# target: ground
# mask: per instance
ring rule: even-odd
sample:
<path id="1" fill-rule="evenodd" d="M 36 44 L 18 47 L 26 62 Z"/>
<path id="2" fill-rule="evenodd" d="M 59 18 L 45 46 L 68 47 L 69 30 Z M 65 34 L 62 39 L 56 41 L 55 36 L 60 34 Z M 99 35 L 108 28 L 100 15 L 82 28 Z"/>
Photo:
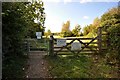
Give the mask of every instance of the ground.
<path id="1" fill-rule="evenodd" d="M 42 51 L 43 52 L 33 51 L 35 52 L 30 52 L 29 54 L 28 67 L 28 68 L 26 72 L 26 78 L 50 78 L 50 76 L 48 70 L 48 64 L 46 60 L 45 61 L 44 57 L 46 54 L 46 53 Z"/>
<path id="2" fill-rule="evenodd" d="M 65 56 L 49 57 L 50 56 L 45 57 L 46 53 L 42 51 L 43 52 L 39 52 L 35 51 L 29 53 L 28 68 L 26 72 L 26 78 L 118 78 L 117 73 L 117 69 L 115 69 L 115 68 L 108 65 L 106 65 L 105 66 L 104 61 L 103 59 L 99 59 L 99 57 L 95 56 L 78 56 L 80 57 L 73 56 Z M 94 58 L 96 59 L 93 59 Z"/>

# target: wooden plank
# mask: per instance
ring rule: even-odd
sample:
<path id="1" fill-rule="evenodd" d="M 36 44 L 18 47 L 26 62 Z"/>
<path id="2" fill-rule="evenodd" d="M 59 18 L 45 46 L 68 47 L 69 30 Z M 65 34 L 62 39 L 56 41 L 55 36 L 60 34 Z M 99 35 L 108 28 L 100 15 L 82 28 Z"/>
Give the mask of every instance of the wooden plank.
<path id="1" fill-rule="evenodd" d="M 94 38 L 66 38 L 66 40 L 73 40 L 69 43 L 66 44 L 68 45 L 61 47 L 55 46 L 53 47 L 54 51 L 54 53 L 55 51 L 57 55 L 59 51 L 60 52 L 73 52 L 71 53 L 79 52 L 77 53 L 84 52 L 93 52 L 94 51 L 95 53 L 99 51 L 97 50 L 92 50 L 94 48 L 98 48 L 98 46 L 92 46 L 92 47 L 88 45 L 91 44 L 98 44 L 98 42 L 92 42 L 98 38 L 98 36 Z M 77 40 L 82 44 L 84 45 L 81 50 L 73 50 L 69 49 L 72 48 L 67 46 L 70 45 L 76 40 Z M 84 42 L 80 40 L 92 40 L 89 42 Z M 83 48 L 89 48 L 90 50 L 86 50 Z M 57 38 L 54 39 L 56 42 Z M 56 44 L 56 43 L 57 42 L 53 43 Z M 60 38 L 58 38 L 58 39 L 59 39 Z"/>
<path id="2" fill-rule="evenodd" d="M 61 47 L 61 49 L 54 54 L 56 54 L 61 51 L 62 51 L 63 48 L 67 48 L 67 46 L 71 44 L 76 40 L 73 40 L 65 46 Z M 53 47 L 53 49 L 54 49 L 54 48 Z"/>
<path id="3" fill-rule="evenodd" d="M 90 42 L 86 42 L 80 41 L 80 43 L 84 44 L 88 44 Z M 98 44 L 98 42 L 91 42 L 91 44 Z M 58 44 L 56 43 L 58 42 L 54 42 L 54 45 Z M 74 40 L 78 40 L 80 39 L 76 39 Z M 68 44 L 70 43 L 65 43 Z M 91 39 L 90 38 L 90 40 L 91 40 Z"/>
<path id="4" fill-rule="evenodd" d="M 98 53 L 81 53 L 78 55 L 93 55 Z"/>
<path id="5" fill-rule="evenodd" d="M 98 48 L 98 46 L 88 46 L 84 48 L 90 48 L 88 47 L 94 48 Z M 63 47 L 54 46 L 54 49 L 58 49 Z M 83 48 L 83 47 L 84 46 L 80 47 Z M 67 47 L 70 48 L 72 47 Z"/>
<path id="6" fill-rule="evenodd" d="M 76 40 L 79 39 L 79 40 L 90 40 L 95 38 L 69 38 L 68 36 L 67 38 L 63 38 L 63 39 L 66 39 L 66 40 Z M 58 39 L 60 39 L 60 38 L 54 38 L 55 41 Z M 62 38 L 61 39 L 62 39 Z"/>
<path id="7" fill-rule="evenodd" d="M 80 51 L 83 52 L 88 52 L 99 51 L 97 50 L 81 50 L 83 51 L 79 50 L 71 50 L 71 51 L 65 49 L 60 51 L 61 52 L 72 52 L 70 51 L 76 52 Z M 59 50 L 54 50 L 54 52 L 59 52 Z"/>
<path id="8" fill-rule="evenodd" d="M 30 51 L 38 50 L 41 51 L 47 51 L 47 48 L 30 48 Z"/>
<path id="9" fill-rule="evenodd" d="M 74 54 L 69 54 L 63 53 L 59 53 L 56 55 L 72 55 Z"/>
<path id="10" fill-rule="evenodd" d="M 50 56 L 54 56 L 53 52 L 54 54 L 54 42 L 53 38 L 54 40 L 53 35 L 50 36 L 49 45 L 49 54 Z"/>
<path id="11" fill-rule="evenodd" d="M 93 55 L 97 53 L 95 53 L 80 53 L 77 55 Z M 70 53 L 71 54 L 64 53 L 60 53 L 56 55 L 74 55 Z"/>
<path id="12" fill-rule="evenodd" d="M 98 36 L 94 38 L 88 43 L 88 45 L 92 43 L 92 42 L 98 38 Z"/>
<path id="13" fill-rule="evenodd" d="M 54 45 L 57 46 L 57 42 L 55 42 Z M 70 45 L 70 43 L 66 43 L 66 45 Z"/>
<path id="14" fill-rule="evenodd" d="M 91 49 L 89 46 L 89 44 L 93 42 L 93 41 L 97 39 L 98 36 L 94 38 L 88 43 L 87 44 L 83 43 L 84 45 L 85 46 L 81 49 L 82 50 L 77 52 L 79 53 L 83 50 L 85 49 L 83 48 L 89 47 Z M 81 43 L 83 41 L 77 40 Z"/>
<path id="15" fill-rule="evenodd" d="M 94 38 L 92 38 L 65 38 L 68 40 L 90 40 Z"/>
<path id="16" fill-rule="evenodd" d="M 98 43 L 99 53 L 101 53 L 101 49 L 102 45 L 101 46 L 102 38 L 102 27 L 99 27 L 98 30 Z"/>
<path id="17" fill-rule="evenodd" d="M 71 48 L 66 47 L 66 50 L 67 48 L 70 52 L 75 53 L 75 52 L 70 49 Z"/>
<path id="18" fill-rule="evenodd" d="M 91 42 L 91 44 L 98 44 L 98 42 Z M 84 42 L 85 44 L 89 44 L 89 42 Z"/>
<path id="19" fill-rule="evenodd" d="M 98 44 L 98 42 L 93 42 L 90 44 Z M 88 44 L 90 42 L 83 42 L 84 44 Z M 56 43 L 58 42 L 54 42 L 54 45 L 58 44 Z M 66 44 L 68 44 L 67 42 Z"/>

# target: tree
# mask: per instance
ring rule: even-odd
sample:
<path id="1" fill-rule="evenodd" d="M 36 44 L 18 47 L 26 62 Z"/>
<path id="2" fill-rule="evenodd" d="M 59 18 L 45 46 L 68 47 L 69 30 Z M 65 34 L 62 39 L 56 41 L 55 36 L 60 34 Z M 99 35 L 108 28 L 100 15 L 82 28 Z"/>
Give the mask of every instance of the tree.
<path id="1" fill-rule="evenodd" d="M 61 34 L 63 37 L 68 37 L 72 36 L 72 32 L 70 30 L 70 21 L 65 22 L 67 23 L 63 23 L 62 27 Z"/>
<path id="2" fill-rule="evenodd" d="M 101 17 L 101 21 L 100 26 L 104 28 L 105 31 L 108 31 L 109 28 L 115 25 L 120 23 L 120 18 L 119 11 L 120 13 L 119 8 L 113 8 L 111 9 L 107 12 L 102 15 Z"/>
<path id="3" fill-rule="evenodd" d="M 37 1 L 33 1 L 33 2 L 26 5 L 26 11 L 24 12 L 27 12 L 25 16 L 27 19 L 26 20 L 29 24 L 29 29 L 28 27 L 27 33 L 28 35 L 26 36 L 33 38 L 37 37 L 35 35 L 36 32 L 42 32 L 43 36 L 44 34 L 44 30 L 45 32 L 44 28 L 45 14 L 44 9 L 43 5 L 44 6 L 43 2 L 40 0 Z"/>
<path id="4" fill-rule="evenodd" d="M 92 24 L 88 25 L 83 28 L 83 34 L 86 35 L 92 31 Z"/>
<path id="5" fill-rule="evenodd" d="M 61 32 L 68 31 L 70 31 L 70 21 L 65 22 L 67 23 L 63 23 Z"/>
<path id="6" fill-rule="evenodd" d="M 120 11 L 120 7 L 117 8 L 113 8 L 108 11 L 109 12 L 104 13 L 101 17 L 101 21 L 100 26 L 104 28 L 103 29 L 104 31 L 109 33 L 109 34 L 106 38 L 110 39 L 109 40 L 109 44 L 111 44 L 107 47 L 109 47 L 108 50 L 109 53 L 106 54 L 107 58 L 107 61 L 113 62 L 118 61 L 120 60 L 119 56 L 120 58 L 120 46 L 119 48 L 120 42 L 120 37 L 117 35 L 115 34 L 119 34 L 120 30 L 120 13 L 119 15 Z"/>
<path id="7" fill-rule="evenodd" d="M 100 20 L 97 16 L 97 18 L 95 18 L 92 25 L 93 27 L 93 29 L 98 29 L 96 28 L 100 27 Z"/>
<path id="8" fill-rule="evenodd" d="M 15 41 L 17 41 L 15 45 L 16 45 L 13 49 L 17 49 L 13 51 L 18 51 L 16 46 L 20 47 L 18 45 L 21 45 L 17 43 L 19 43 L 19 41 L 21 41 L 25 36 L 29 35 L 27 36 L 31 35 L 30 36 L 34 34 L 35 36 L 34 32 L 35 34 L 35 31 L 40 31 L 44 29 L 42 28 L 44 23 L 45 18 L 44 18 L 43 14 L 44 14 L 43 10 L 44 10 L 43 6 L 43 2 L 41 1 L 39 2 L 30 3 L 26 2 L 28 3 L 23 2 L 21 3 L 17 2 L 3 3 L 2 8 L 2 13 L 3 29 L 3 45 L 5 45 L 5 46 L 6 47 L 3 47 L 3 49 L 8 47 L 10 46 L 7 46 L 6 45 L 11 45 L 14 44 Z M 41 21 L 41 24 L 34 23 L 35 18 L 36 20 L 37 18 L 40 23 Z M 40 15 L 37 14 L 40 13 L 42 14 Z M 33 32 L 33 34 L 31 34 L 29 33 Z M 38 12 L 38 13 L 36 13 L 37 10 Z M 4 50 L 8 51 L 6 49 Z"/>
<path id="9" fill-rule="evenodd" d="M 34 11 L 36 11 L 38 7 L 42 14 L 41 15 L 43 14 L 43 5 L 37 3 L 23 2 L 10 2 L 4 3 L 3 1 L 2 6 L 2 52 L 3 56 L 2 54 L 3 59 L 2 57 L 3 63 L 3 77 L 17 77 L 18 72 L 13 70 L 16 70 L 14 69 L 15 65 L 17 65 L 18 66 L 16 67 L 21 69 L 21 62 L 20 64 L 18 63 L 16 64 L 15 62 L 16 60 L 14 59 L 19 59 L 24 56 L 23 53 L 24 55 L 24 50 L 23 43 L 26 36 L 29 35 L 30 30 L 33 31 L 31 30 L 35 31 L 33 30 L 38 30 L 38 28 L 34 28 L 34 27 L 38 27 L 41 26 L 40 27 L 40 31 L 42 26 L 43 27 L 44 22 L 44 18 L 42 16 L 40 17 L 38 18 L 38 16 Z M 39 25 L 39 26 L 38 25 L 37 23 L 34 23 L 34 21 L 37 17 L 40 21 L 42 23 L 40 24 Z M 33 9 L 33 4 L 35 6 Z M 12 75 L 11 72 L 14 72 Z M 31 7 L 30 7 L 28 6 L 32 6 Z M 38 6 L 37 6 L 38 5 L 40 5 Z"/>
<path id="10" fill-rule="evenodd" d="M 16 75 L 17 71 L 14 71 L 14 66 L 12 65 L 16 65 L 19 66 L 17 65 L 21 66 L 19 64 L 15 64 L 16 59 L 15 61 L 16 57 L 17 58 L 21 59 L 19 58 L 23 57 L 24 50 L 23 49 L 23 45 L 22 47 L 24 36 L 25 38 L 27 27 L 28 29 L 26 21 L 25 13 L 22 11 L 25 11 L 26 8 L 25 8 L 26 3 L 21 3 L 15 2 L 17 3 L 12 2 L 8 2 L 6 3 L 2 3 L 2 58 L 3 64 L 2 63 L 3 72 L 3 76 L 4 78 L 9 77 L 16 77 L 17 73 Z M 11 72 L 14 72 L 14 74 L 11 74 Z"/>
<path id="11" fill-rule="evenodd" d="M 107 60 L 108 61 L 110 62 L 111 61 L 113 62 L 120 61 L 120 46 L 119 48 L 120 42 L 120 37 L 116 34 L 119 34 L 120 30 L 120 13 L 119 15 L 120 11 L 120 5 L 119 7 L 115 7 L 109 10 L 102 15 L 100 19 L 99 18 L 95 18 L 93 22 L 93 24 L 89 25 L 84 27 L 84 31 L 83 33 L 84 35 L 88 35 L 92 33 L 92 35 L 95 34 L 97 34 L 97 29 L 98 27 L 102 27 L 102 31 L 109 33 L 110 34 L 103 39 L 103 40 L 106 39 L 110 40 L 108 41 L 109 43 L 108 49 L 108 53 L 106 55 L 105 53 Z"/>
<path id="12" fill-rule="evenodd" d="M 51 36 L 51 30 L 49 28 L 47 32 L 49 36 L 50 34 Z"/>
<path id="13" fill-rule="evenodd" d="M 48 39 L 48 36 L 52 35 L 51 34 L 51 30 L 49 28 L 45 34 Z"/>
<path id="14" fill-rule="evenodd" d="M 72 31 L 73 36 L 77 37 L 80 36 L 80 32 L 81 28 L 79 24 L 78 23 Z"/>
<path id="15" fill-rule="evenodd" d="M 27 27 L 27 23 L 25 21 L 25 17 L 22 16 L 26 14 L 23 13 L 23 10 L 25 10 L 25 3 L 16 3 L 10 2 L 12 3 L 3 3 L 2 6 L 2 23 L 3 29 L 2 33 L 3 37 L 2 35 L 3 43 L 3 54 L 5 54 L 4 56 L 10 55 L 14 54 L 15 55 L 21 54 L 21 50 L 20 52 L 21 46 L 21 42 L 24 37 L 26 34 L 25 32 L 27 28 L 26 25 Z M 8 53 L 12 53 L 13 54 L 8 54 Z"/>

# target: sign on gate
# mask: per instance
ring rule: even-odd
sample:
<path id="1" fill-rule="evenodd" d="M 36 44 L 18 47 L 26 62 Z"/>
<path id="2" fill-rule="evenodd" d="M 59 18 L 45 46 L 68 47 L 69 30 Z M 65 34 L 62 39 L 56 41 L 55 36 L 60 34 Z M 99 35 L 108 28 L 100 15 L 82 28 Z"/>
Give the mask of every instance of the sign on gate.
<path id="1" fill-rule="evenodd" d="M 66 39 L 57 39 L 57 46 L 60 47 L 67 45 L 66 44 Z"/>
<path id="2" fill-rule="evenodd" d="M 81 50 L 81 43 L 77 42 L 75 42 L 71 44 L 71 50 Z"/>

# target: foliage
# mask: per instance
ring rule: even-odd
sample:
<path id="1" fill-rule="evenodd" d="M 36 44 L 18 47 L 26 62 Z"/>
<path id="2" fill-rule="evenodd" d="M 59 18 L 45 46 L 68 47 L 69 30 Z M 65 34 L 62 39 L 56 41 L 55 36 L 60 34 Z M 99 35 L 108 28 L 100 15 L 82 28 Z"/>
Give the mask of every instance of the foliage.
<path id="1" fill-rule="evenodd" d="M 108 29 L 113 26 L 120 23 L 120 17 L 118 8 L 113 8 L 111 9 L 107 12 L 102 15 L 101 18 L 101 22 L 100 26 L 103 27 L 104 31 L 107 31 L 108 33 Z"/>
<path id="2" fill-rule="evenodd" d="M 36 36 L 35 33 L 38 32 L 42 32 L 43 36 L 44 34 L 44 23 L 45 19 L 44 6 L 43 8 L 44 5 L 42 1 L 40 0 L 38 1 L 33 1 L 33 2 L 26 5 L 26 12 L 27 12 L 25 16 L 26 16 L 27 19 L 26 19 L 29 24 L 28 23 L 29 27 L 27 31 L 28 36 L 27 34 L 27 36 L 33 38 L 37 37 Z"/>
<path id="3" fill-rule="evenodd" d="M 92 24 L 88 25 L 83 28 L 83 34 L 89 36 L 87 37 L 91 37 L 96 36 L 98 27 L 100 27 L 101 22 L 101 18 L 100 20 L 97 16 L 97 18 L 95 18 Z M 91 34 L 92 34 L 92 35 L 91 36 Z"/>
<path id="4" fill-rule="evenodd" d="M 25 71 L 27 67 L 26 66 L 27 61 L 28 57 L 24 56 L 19 57 L 21 56 L 18 56 L 14 57 L 10 57 L 12 58 L 8 57 L 7 59 L 8 61 L 4 61 L 4 63 L 2 65 L 2 78 L 4 79 L 9 78 L 7 79 L 12 78 L 22 78 L 27 76 L 25 76 L 25 72 L 24 69 Z M 10 60 L 8 60 L 8 59 L 9 59 Z"/>
<path id="5" fill-rule="evenodd" d="M 80 36 L 80 32 L 81 28 L 79 24 L 77 25 L 76 25 L 74 29 L 72 31 L 73 36 L 75 37 L 79 37 Z"/>
<path id="6" fill-rule="evenodd" d="M 70 21 L 65 22 L 67 23 L 63 23 L 62 29 L 61 32 L 61 36 L 64 37 L 68 37 L 72 36 L 72 32 L 70 30 Z"/>
<path id="7" fill-rule="evenodd" d="M 107 61 L 109 62 L 111 61 L 116 62 L 116 59 L 119 61 L 118 57 L 120 54 L 118 54 L 120 49 L 119 48 L 120 43 L 119 36 L 115 35 L 118 33 L 119 35 L 120 31 L 119 32 L 120 28 L 120 13 L 119 15 L 120 11 L 120 7 L 115 7 L 109 10 L 100 17 L 102 18 L 98 18 L 98 17 L 94 19 L 93 24 L 92 24 L 85 26 L 83 30 L 84 30 L 83 33 L 85 36 L 86 34 L 88 38 L 88 36 L 90 37 L 97 36 L 97 31 L 98 27 L 102 27 L 102 31 L 107 32 L 109 33 L 108 37 L 104 37 L 103 41 L 104 40 L 107 39 L 110 41 L 108 42 L 110 46 L 108 46 L 109 51 L 106 55 Z"/>
<path id="8" fill-rule="evenodd" d="M 120 41 L 120 37 L 116 34 L 119 34 L 120 32 L 120 21 L 119 8 L 113 8 L 109 10 L 109 11 L 102 15 L 101 20 L 101 24 L 100 24 L 103 28 L 103 30 L 109 33 L 108 37 L 107 37 L 109 41 L 110 42 L 108 42 L 110 46 L 108 46 L 109 51 L 106 55 L 106 58 L 108 62 L 118 63 L 116 62 L 119 61 L 118 55 L 119 56 L 120 56 L 119 52 L 120 54 L 120 47 L 119 49 Z"/>
<path id="9" fill-rule="evenodd" d="M 73 36 L 74 37 L 79 37 L 81 35 L 79 34 L 83 35 L 80 33 L 81 28 L 79 24 L 78 23 L 72 31 L 70 29 L 70 21 L 65 22 L 67 23 L 63 23 L 62 29 L 61 32 L 61 36 L 64 37 L 69 37 Z"/>
<path id="10" fill-rule="evenodd" d="M 84 36 L 82 31 L 81 33 L 80 31 L 80 36 Z"/>
<path id="11" fill-rule="evenodd" d="M 29 31 L 39 30 L 38 29 L 38 28 L 35 29 L 34 27 L 38 26 L 38 24 L 36 23 L 34 23 L 34 19 L 36 19 L 40 20 L 41 24 L 39 24 L 41 26 L 43 26 L 44 18 L 42 18 L 42 13 L 41 16 L 37 15 L 35 12 L 35 10 L 38 10 L 43 11 L 43 5 L 40 4 L 35 2 L 35 5 L 34 3 L 22 2 L 10 2 L 4 3 L 3 1 L 2 6 L 2 28 L 3 26 L 2 31 L 2 49 L 3 53 L 2 57 L 3 61 L 3 72 L 4 72 L 3 74 L 4 78 L 12 76 L 11 77 L 22 77 L 20 72 L 20 74 L 19 74 L 19 70 L 21 72 L 22 70 L 22 66 L 24 65 L 24 61 L 21 61 L 19 65 L 18 59 L 23 59 L 25 60 L 23 55 L 24 55 L 25 52 L 23 48 L 23 43 L 24 39 L 26 36 L 30 36 L 34 34 Z M 18 71 L 18 72 L 16 71 L 17 69 Z M 17 61 L 16 59 L 17 57 Z M 17 76 L 18 74 L 19 76 Z"/>
<path id="12" fill-rule="evenodd" d="M 62 37 L 71 37 L 72 36 L 72 32 L 70 31 L 64 31 L 62 32 L 61 33 Z"/>
<path id="13" fill-rule="evenodd" d="M 51 34 L 51 30 L 49 28 L 48 30 L 45 34 L 45 35 L 48 39 L 48 36 L 52 35 Z"/>
<path id="14" fill-rule="evenodd" d="M 65 22 L 67 23 L 63 23 L 61 32 L 68 31 L 70 31 L 70 21 Z"/>
<path id="15" fill-rule="evenodd" d="M 13 70 L 16 69 L 15 66 L 16 65 L 17 68 L 18 66 L 17 70 L 21 72 L 21 71 L 22 70 L 18 70 L 23 66 L 20 67 L 19 63 L 17 65 L 16 63 L 15 65 L 16 61 L 14 58 L 18 57 L 18 59 L 23 58 L 22 56 L 24 52 L 25 51 L 21 48 L 23 47 L 22 45 L 23 41 L 22 41 L 24 37 L 26 34 L 27 24 L 25 20 L 27 18 L 23 17 L 25 15 L 23 11 L 25 10 L 25 4 L 27 3 L 16 3 L 10 2 L 12 3 L 2 3 L 2 27 L 3 25 L 2 32 L 2 46 L 3 56 L 2 54 L 3 59 L 2 57 L 3 63 L 3 75 L 4 79 L 5 77 L 9 77 L 11 76 L 12 78 L 15 74 L 19 74 L 19 77 L 21 73 L 20 74 L 16 72 Z M 20 64 L 23 65 L 24 65 L 24 62 L 21 62 Z M 14 74 L 13 72 L 14 71 Z"/>
<path id="16" fill-rule="evenodd" d="M 92 31 L 92 24 L 88 25 L 83 28 L 83 35 L 86 35 Z"/>
<path id="17" fill-rule="evenodd" d="M 109 52 L 106 56 L 108 62 L 117 63 L 119 62 L 116 62 L 120 60 L 120 35 L 119 37 L 120 33 L 120 24 L 110 27 L 108 31 L 109 31 L 109 35 L 108 36 L 110 45 L 109 43 L 110 46 L 109 47 Z"/>
<path id="18" fill-rule="evenodd" d="M 94 27 L 91 27 L 95 30 L 96 28 L 97 30 L 100 25 L 101 20 L 97 17 L 98 18 L 95 18 L 92 25 Z"/>
<path id="19" fill-rule="evenodd" d="M 25 3 L 14 3 L 10 2 L 12 3 L 3 3 L 2 6 L 2 10 L 3 8 L 2 12 L 3 16 L 2 14 L 2 21 L 3 25 L 2 23 L 3 29 L 2 27 L 3 31 L 2 35 L 3 43 L 3 55 L 6 56 L 21 55 L 22 53 L 22 40 L 26 34 L 25 32 L 27 28 L 26 26 L 28 25 L 25 23 L 25 18 L 22 16 L 24 15 L 23 11 L 25 8 Z"/>

